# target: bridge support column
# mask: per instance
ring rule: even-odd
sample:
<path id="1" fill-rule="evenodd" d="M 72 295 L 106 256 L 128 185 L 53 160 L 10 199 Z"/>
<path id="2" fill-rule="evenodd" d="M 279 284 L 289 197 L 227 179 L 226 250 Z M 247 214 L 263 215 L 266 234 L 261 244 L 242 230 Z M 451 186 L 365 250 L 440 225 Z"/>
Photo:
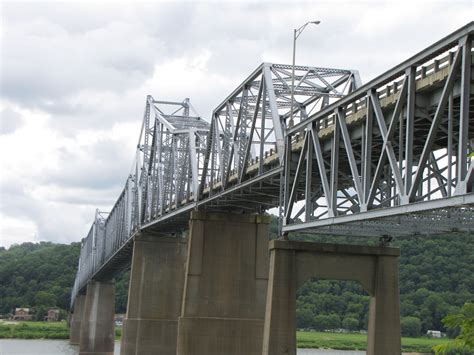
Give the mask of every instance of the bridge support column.
<path id="1" fill-rule="evenodd" d="M 261 215 L 242 215 L 194 212 L 191 216 L 187 266 L 183 302 L 178 325 L 178 344 L 177 355 L 223 355 L 252 355 L 261 354 L 268 273 L 268 224 L 271 218 Z"/>
<path id="2" fill-rule="evenodd" d="M 69 325 L 70 329 L 70 344 L 75 345 L 79 345 L 80 341 L 81 322 L 82 322 L 84 310 L 85 300 L 85 295 L 78 294 L 76 297 L 74 302 L 73 311 L 70 316 L 70 321 Z"/>
<path id="3" fill-rule="evenodd" d="M 87 286 L 87 290 L 85 299 L 84 316 L 81 324 L 80 347 L 79 354 L 88 354 L 100 355 L 113 354 L 114 350 L 115 332 L 114 325 L 115 303 L 115 284 L 112 282 L 90 281 Z"/>
<path id="4" fill-rule="evenodd" d="M 121 355 L 149 354 L 176 355 L 178 317 L 180 313 L 184 280 L 187 245 L 185 239 L 176 237 L 158 237 L 145 234 L 135 237 L 130 278 L 129 293 L 126 319 L 124 320 L 121 344 Z"/>
<path id="5" fill-rule="evenodd" d="M 371 294 L 369 312 L 368 337 L 367 354 L 401 354 L 401 342 L 399 294 L 398 258 L 387 256 L 379 256 L 376 261 L 374 287 L 373 294 Z"/>
<path id="6" fill-rule="evenodd" d="M 376 247 L 285 241 L 275 240 L 270 242 L 270 268 L 262 355 L 269 355 L 296 354 L 296 327 L 295 323 L 296 315 L 296 291 L 304 282 L 313 277 L 325 279 L 355 280 L 360 282 L 363 287 L 371 296 L 370 306 L 368 340 L 367 354 L 372 355 L 401 355 L 400 314 L 399 305 L 398 268 L 399 249 L 386 247 Z"/>

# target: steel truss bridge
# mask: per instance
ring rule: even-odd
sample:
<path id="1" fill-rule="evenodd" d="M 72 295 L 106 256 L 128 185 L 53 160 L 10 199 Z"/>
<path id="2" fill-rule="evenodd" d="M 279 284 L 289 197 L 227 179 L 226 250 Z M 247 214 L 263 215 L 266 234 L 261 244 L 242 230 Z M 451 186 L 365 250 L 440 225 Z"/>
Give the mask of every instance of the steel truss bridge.
<path id="1" fill-rule="evenodd" d="M 187 98 L 182 102 L 166 102 L 147 97 L 133 171 L 111 211 L 107 213 L 97 211 L 88 235 L 83 239 L 78 270 L 72 294 L 72 302 L 90 279 L 110 278 L 130 263 L 134 235 L 140 231 L 160 235 L 178 234 L 187 229 L 191 210 L 224 211 L 242 213 L 256 213 L 275 208 L 279 209 L 281 234 L 298 231 L 322 234 L 365 236 L 394 236 L 474 231 L 473 154 L 474 140 L 473 57 L 474 22 L 472 22 L 362 86 L 357 71 L 301 66 L 295 67 L 294 114 L 291 118 L 292 65 L 263 63 L 212 112 L 210 122 L 198 116 Z"/>

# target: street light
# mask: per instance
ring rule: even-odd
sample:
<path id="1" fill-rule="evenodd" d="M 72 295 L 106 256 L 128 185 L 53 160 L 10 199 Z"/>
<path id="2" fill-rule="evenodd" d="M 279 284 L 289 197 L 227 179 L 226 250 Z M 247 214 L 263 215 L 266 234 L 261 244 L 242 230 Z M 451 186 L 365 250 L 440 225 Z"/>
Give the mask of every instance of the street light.
<path id="1" fill-rule="evenodd" d="M 319 19 L 318 21 L 311 21 L 307 22 L 303 25 L 297 29 L 294 29 L 293 51 L 292 73 L 291 99 L 291 107 L 290 116 L 289 127 L 292 127 L 294 123 L 293 121 L 294 107 L 294 95 L 295 89 L 294 85 L 295 75 L 295 65 L 296 45 L 296 41 L 308 24 L 312 24 L 316 25 L 320 24 L 320 23 Z"/>

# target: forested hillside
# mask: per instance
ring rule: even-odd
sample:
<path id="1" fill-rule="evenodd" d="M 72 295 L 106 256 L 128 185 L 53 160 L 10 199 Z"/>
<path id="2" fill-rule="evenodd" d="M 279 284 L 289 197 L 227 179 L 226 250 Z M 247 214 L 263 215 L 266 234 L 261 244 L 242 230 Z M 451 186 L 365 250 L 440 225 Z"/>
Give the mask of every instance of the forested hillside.
<path id="1" fill-rule="evenodd" d="M 406 334 L 418 335 L 429 329 L 444 330 L 441 320 L 445 315 L 456 312 L 466 301 L 474 302 L 474 236 L 466 235 L 448 235 L 439 237 L 428 237 L 418 236 L 396 239 L 392 244 L 401 248 L 400 269 L 401 312 L 403 329 Z M 64 245 L 43 242 L 38 244 L 27 243 L 13 246 L 7 250 L 0 248 L 0 313 L 9 313 L 15 307 L 36 307 L 41 311 L 48 306 L 57 306 L 67 310 L 69 306 L 70 291 L 74 280 L 79 252 L 79 243 Z M 344 328 L 353 330 L 366 329 L 369 297 L 356 282 L 346 281 L 310 280 L 298 290 L 297 309 L 297 324 L 299 328 L 328 329 Z M 129 272 L 126 272 L 116 280 L 116 313 L 124 313 L 126 308 Z M 366 243 L 377 244 L 379 240 L 373 239 L 336 237 L 309 237 L 305 235 L 296 235 L 291 238 L 327 242 L 362 244 Z M 271 229 L 274 233 L 276 224 L 272 223 Z"/>
<path id="2" fill-rule="evenodd" d="M 68 310 L 70 302 L 70 294 L 73 284 L 77 267 L 80 247 L 80 243 L 73 243 L 69 245 L 42 242 L 38 243 L 24 243 L 20 245 L 13 245 L 7 250 L 0 248 L 0 314 L 8 314 L 16 307 L 35 307 L 37 320 L 43 320 L 43 316 L 48 307 L 56 306 Z"/>

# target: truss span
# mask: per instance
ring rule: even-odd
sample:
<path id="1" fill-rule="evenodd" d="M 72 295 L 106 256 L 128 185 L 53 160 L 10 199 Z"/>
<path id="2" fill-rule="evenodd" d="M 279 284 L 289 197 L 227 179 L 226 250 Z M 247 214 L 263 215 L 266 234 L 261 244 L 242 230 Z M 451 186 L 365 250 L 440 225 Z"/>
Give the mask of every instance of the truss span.
<path id="1" fill-rule="evenodd" d="M 328 234 L 370 236 L 468 232 L 474 229 L 473 159 L 474 131 L 474 108 L 472 72 L 474 23 L 470 23 L 363 86 L 356 71 L 296 65 L 294 88 L 290 65 L 263 63 L 213 111 L 209 121 L 199 117 L 188 98 L 181 102 L 159 101 L 150 96 L 146 98 L 144 115 L 133 168 L 117 201 L 109 213 L 98 212 L 87 236 L 83 239 L 78 270 L 72 295 L 72 301 L 91 278 L 107 278 L 130 263 L 133 235 L 142 230 L 157 234 L 178 234 L 186 229 L 190 212 L 195 209 L 252 213 L 279 208 L 282 234 L 296 231 Z M 290 118 L 292 88 L 295 94 L 294 115 Z"/>

